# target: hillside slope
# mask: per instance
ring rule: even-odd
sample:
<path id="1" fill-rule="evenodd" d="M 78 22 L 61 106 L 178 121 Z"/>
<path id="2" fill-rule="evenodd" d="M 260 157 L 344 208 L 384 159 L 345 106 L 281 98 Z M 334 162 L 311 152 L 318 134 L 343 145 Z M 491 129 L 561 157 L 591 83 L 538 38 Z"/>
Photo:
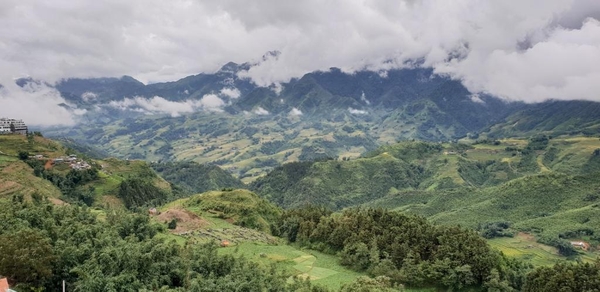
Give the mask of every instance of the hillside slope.
<path id="1" fill-rule="evenodd" d="M 224 188 L 242 188 L 245 186 L 241 181 L 219 167 L 215 165 L 203 165 L 193 162 L 168 162 L 164 163 L 151 163 L 151 167 L 162 177 L 173 184 L 177 185 L 190 193 L 201 193 L 213 190 L 220 190 Z"/>
<path id="2" fill-rule="evenodd" d="M 543 134 L 550 135 L 577 135 L 581 134 L 590 135 L 598 135 L 600 132 L 600 103 L 588 101 L 549 101 L 543 103 L 525 106 L 525 108 L 510 115 L 502 122 L 492 126 L 484 132 L 491 137 L 524 137 Z"/>
<path id="3" fill-rule="evenodd" d="M 168 182 L 158 176 L 145 161 L 126 161 L 110 158 L 100 160 L 88 157 L 55 141 L 40 136 L 28 135 L 0 135 L 0 165 L 2 173 L 0 180 L 0 195 L 5 197 L 13 194 L 30 195 L 37 193 L 43 197 L 47 197 L 57 203 L 64 201 L 71 203 L 81 203 L 89 205 L 118 207 L 127 202 L 129 197 L 124 187 L 128 184 L 140 182 L 146 187 L 146 191 L 138 190 L 137 194 L 152 192 L 165 197 L 179 196 Z"/>
<path id="4" fill-rule="evenodd" d="M 58 199 L 61 195 L 60 190 L 50 182 L 34 175 L 33 171 L 28 164 L 19 159 L 19 151 L 24 151 L 33 154 L 38 154 L 48 156 L 58 156 L 66 154 L 66 149 L 59 144 L 42 137 L 33 137 L 28 138 L 22 135 L 0 135 L 0 197 L 8 197 L 14 194 L 20 194 L 30 196 L 35 193 L 49 198 Z"/>
<path id="5" fill-rule="evenodd" d="M 497 141 L 483 141 L 472 144 L 405 142 L 379 148 L 357 159 L 344 159 L 285 164 L 252 183 L 250 188 L 283 207 L 293 207 L 311 203 L 325 205 L 337 209 L 366 202 L 404 190 L 426 190 L 449 189 L 461 187 L 489 187 L 520 177 L 552 170 L 563 172 L 576 171 L 581 173 L 585 172 L 584 167 L 592 157 L 593 147 L 600 147 L 600 141 L 586 138 L 576 139 L 555 139 L 549 144 L 547 137 L 544 142 L 512 139 Z"/>

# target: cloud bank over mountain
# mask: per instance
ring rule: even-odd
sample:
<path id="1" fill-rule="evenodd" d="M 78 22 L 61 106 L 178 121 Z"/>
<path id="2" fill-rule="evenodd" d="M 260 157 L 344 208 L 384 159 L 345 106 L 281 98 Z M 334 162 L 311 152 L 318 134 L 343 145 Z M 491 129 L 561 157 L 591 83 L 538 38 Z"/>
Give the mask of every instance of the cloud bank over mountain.
<path id="1" fill-rule="evenodd" d="M 251 78 L 257 85 L 266 86 L 286 81 L 312 71 L 340 67 L 343 71 L 372 70 L 385 74 L 385 70 L 414 66 L 433 67 L 437 73 L 461 80 L 472 93 L 486 93 L 510 100 L 537 102 L 549 99 L 580 99 L 600 101 L 600 23 L 600 0 L 526 0 L 484 1 L 479 0 L 331 1 L 306 0 L 296 1 L 259 0 L 250 2 L 240 0 L 174 1 L 142 0 L 55 1 L 5 0 L 0 11 L 0 85 L 19 77 L 28 76 L 52 82 L 69 77 L 93 77 L 131 75 L 147 83 L 171 80 L 200 72 L 213 72 L 229 61 L 240 63 L 258 58 L 268 51 L 278 50 L 281 54 L 266 59 L 239 75 Z M 19 92 L 6 92 L 4 99 L 17 99 Z M 236 92 L 225 92 L 235 98 Z"/>

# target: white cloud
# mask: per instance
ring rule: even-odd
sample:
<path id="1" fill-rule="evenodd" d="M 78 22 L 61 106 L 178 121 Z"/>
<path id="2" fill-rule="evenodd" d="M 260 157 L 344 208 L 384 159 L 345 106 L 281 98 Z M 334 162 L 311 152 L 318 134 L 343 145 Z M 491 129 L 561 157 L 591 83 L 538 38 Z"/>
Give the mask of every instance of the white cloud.
<path id="1" fill-rule="evenodd" d="M 283 90 L 284 88 L 282 84 L 280 83 L 275 83 L 270 85 L 270 89 L 277 95 L 279 96 Z"/>
<path id="2" fill-rule="evenodd" d="M 361 110 L 352 108 L 348 108 L 348 111 L 352 114 L 356 114 L 361 115 L 368 114 L 368 112 L 364 110 Z"/>
<path id="3" fill-rule="evenodd" d="M 81 116 L 87 113 L 88 111 L 85 109 L 74 109 L 72 112 L 74 115 Z"/>
<path id="4" fill-rule="evenodd" d="M 97 94 L 92 92 L 84 92 L 81 96 L 82 100 L 86 101 L 87 102 L 95 100 L 97 98 Z"/>
<path id="5" fill-rule="evenodd" d="M 253 114 L 260 115 L 267 115 L 270 113 L 267 110 L 261 107 L 257 107 L 253 112 L 255 113 Z"/>
<path id="6" fill-rule="evenodd" d="M 478 103 L 485 103 L 480 97 L 480 95 L 476 93 L 474 93 L 469 96 L 471 100 L 472 101 Z"/>
<path id="7" fill-rule="evenodd" d="M 290 116 L 299 116 L 303 115 L 302 111 L 294 107 L 289 113 Z"/>
<path id="8" fill-rule="evenodd" d="M 187 100 L 179 102 L 170 101 L 158 96 L 148 99 L 141 97 L 126 98 L 126 99 L 119 101 L 112 101 L 107 105 L 110 107 L 122 110 L 128 110 L 145 113 L 146 114 L 168 114 L 175 117 L 185 113 L 190 113 L 202 110 L 218 112 L 222 112 L 223 111 L 222 107 L 225 105 L 224 101 L 214 94 L 207 94 L 199 100 Z"/>
<path id="9" fill-rule="evenodd" d="M 230 98 L 236 99 L 240 97 L 241 96 L 241 92 L 236 88 L 223 88 L 220 92 L 220 94 L 226 96 Z"/>
<path id="10" fill-rule="evenodd" d="M 362 92 L 361 97 L 361 101 L 365 102 L 368 105 L 372 104 L 371 103 L 368 99 L 367 100 L 364 92 Z"/>
<path id="11" fill-rule="evenodd" d="M 17 119 L 22 119 L 27 125 L 40 126 L 73 125 L 75 121 L 73 113 L 59 104 L 66 104 L 66 102 L 55 89 L 42 84 L 31 82 L 22 88 L 13 83 L 5 83 L 3 88 L 0 89 L 0 117 L 5 117 Z"/>
<path id="12" fill-rule="evenodd" d="M 202 99 L 200 100 L 199 105 L 203 108 L 210 111 L 223 112 L 222 107 L 225 106 L 225 102 L 215 94 L 206 94 L 208 95 L 204 95 Z"/>
<path id="13" fill-rule="evenodd" d="M 200 72 L 214 72 L 229 61 L 240 63 L 255 59 L 266 51 L 277 50 L 282 54 L 268 57 L 239 76 L 251 78 L 256 84 L 267 86 L 284 82 L 308 72 L 338 67 L 346 72 L 367 69 L 386 76 L 386 70 L 411 66 L 416 59 L 424 66 L 433 67 L 437 73 L 460 79 L 473 92 L 489 93 L 511 100 L 539 101 L 547 99 L 583 99 L 599 101 L 600 53 L 600 0 L 507 0 L 501 1 L 461 0 L 406 0 L 402 1 L 340 0 L 327 1 L 309 0 L 290 1 L 268 0 L 245 1 L 241 0 L 171 1 L 149 0 L 46 1 L 24 0 L 4 0 L 0 12 L 0 83 L 5 85 L 15 77 L 30 76 L 51 82 L 68 77 L 95 77 L 131 75 L 144 82 L 168 81 Z M 272 89 L 277 93 L 281 90 L 275 85 Z"/>

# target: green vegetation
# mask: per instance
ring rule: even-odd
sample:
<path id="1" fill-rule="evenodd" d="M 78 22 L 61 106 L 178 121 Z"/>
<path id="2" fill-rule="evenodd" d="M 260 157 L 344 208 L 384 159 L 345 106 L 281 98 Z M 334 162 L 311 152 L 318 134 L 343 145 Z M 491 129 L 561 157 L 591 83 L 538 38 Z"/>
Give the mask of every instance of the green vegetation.
<path id="1" fill-rule="evenodd" d="M 0 273 L 23 290 L 39 287 L 53 291 L 63 278 L 72 290 L 99 291 L 113 286 L 115 291 L 140 290 L 183 291 L 231 290 L 324 291 L 331 289 L 346 291 L 429 291 L 433 289 L 510 291 L 514 290 L 535 291 L 541 281 L 546 289 L 566 287 L 583 290 L 598 284 L 578 276 L 592 277 L 598 273 L 595 249 L 600 242 L 600 182 L 596 181 L 600 143 L 598 138 L 537 136 L 531 139 L 480 140 L 460 143 L 404 142 L 379 148 L 361 157 L 287 163 L 250 185 L 261 197 L 250 191 L 232 188 L 242 184 L 218 167 L 188 163 L 155 163 L 151 166 L 170 179 L 168 183 L 144 161 L 84 158 L 92 165 L 88 170 L 72 170 L 67 165 L 47 163 L 43 158 L 30 156 L 39 153 L 47 158 L 76 153 L 40 136 L 12 137 L 0 141 L 0 184 Z M 324 207 L 313 207 L 313 202 L 338 210 L 360 204 L 390 209 L 348 209 L 335 213 Z M 283 144 L 277 142 L 266 145 L 263 151 L 272 152 Z M 569 241 L 584 241 L 587 252 L 576 248 Z M 192 190 L 222 188 L 187 197 Z M 580 265 L 560 264 L 566 258 L 581 261 Z M 286 208 L 308 206 L 300 209 L 281 210 L 266 199 Z M 356 133 L 360 128 L 345 128 L 345 133 Z M 570 286 L 573 280 L 584 282 L 579 286 Z M 561 274 L 579 273 L 571 279 Z M 18 152 L 9 147 L 23 147 Z"/>
<path id="2" fill-rule="evenodd" d="M 507 258 L 491 249 L 482 238 L 472 231 L 455 227 L 435 226 L 421 218 L 378 209 L 357 209 L 347 210 L 340 214 L 330 214 L 326 209 L 311 207 L 286 211 L 275 229 L 277 233 L 291 241 L 330 253 L 339 253 L 341 263 L 359 271 L 365 271 L 371 275 L 389 277 L 394 283 L 402 283 L 415 287 L 439 286 L 457 290 L 467 287 L 490 287 L 494 281 L 505 289 L 521 289 L 525 274 L 531 267 Z"/>
<path id="3" fill-rule="evenodd" d="M 491 137 L 530 137 L 542 134 L 555 136 L 564 135 L 596 135 L 600 134 L 600 124 L 598 120 L 598 112 L 600 108 L 600 104 L 596 102 L 582 101 L 570 101 L 562 102 L 552 101 L 539 104 L 523 110 L 514 113 L 507 117 L 505 121 L 492 126 L 484 132 Z"/>
<path id="4" fill-rule="evenodd" d="M 595 291 L 599 289 L 600 285 L 600 259 L 593 263 L 587 263 L 574 265 L 572 264 L 562 263 L 549 267 L 542 267 L 533 272 L 528 275 L 527 280 L 522 291 L 528 292 L 563 291 Z"/>
<path id="5" fill-rule="evenodd" d="M 277 268 L 287 272 L 293 276 L 310 279 L 313 284 L 318 285 L 332 289 L 339 289 L 345 284 L 350 283 L 363 274 L 358 272 L 353 271 L 339 264 L 339 260 L 336 256 L 327 254 L 312 250 L 300 249 L 291 245 L 286 245 L 282 244 L 276 245 L 268 244 L 257 242 L 243 242 L 231 248 L 220 249 L 220 253 L 241 256 L 267 267 L 273 264 L 277 264 Z"/>
<path id="6" fill-rule="evenodd" d="M 100 220 L 87 209 L 74 206 L 57 207 L 45 202 L 30 203 L 16 196 L 10 201 L 0 199 L 0 273 L 8 277 L 10 283 L 18 290 L 38 289 L 52 291 L 59 290 L 62 280 L 66 281 L 68 290 L 79 291 L 133 291 L 146 290 L 179 291 L 237 291 L 241 290 L 256 291 L 296 291 L 301 288 L 305 291 L 321 291 L 306 281 L 288 281 L 289 276 L 273 269 L 266 269 L 245 259 L 226 255 L 219 255 L 214 244 L 188 246 L 183 247 L 173 242 L 155 237 L 161 228 L 150 222 L 147 216 L 123 212 L 111 212 L 104 221 Z"/>
<path id="7" fill-rule="evenodd" d="M 243 188 L 244 184 L 239 180 L 235 178 L 229 173 L 223 170 L 219 167 L 215 165 L 203 165 L 193 162 L 168 162 L 166 163 L 152 163 L 151 166 L 161 177 L 173 184 L 177 185 L 189 193 L 201 193 L 213 190 L 220 190 L 224 188 Z"/>
<path id="8" fill-rule="evenodd" d="M 38 135 L 27 136 L 17 135 L 1 135 L 0 140 L 0 148 L 3 153 L 0 166 L 5 174 L 0 177 L 0 196 L 9 197 L 13 194 L 26 194 L 30 196 L 36 196 L 53 198 L 53 202 L 59 204 L 65 202 L 99 207 L 107 205 L 116 206 L 126 205 L 131 208 L 144 205 L 162 203 L 184 195 L 184 193 L 161 178 L 144 161 L 124 161 L 112 158 L 101 160 L 92 159 L 71 149 Z M 67 157 L 72 154 L 89 164 L 89 168 L 79 169 L 72 169 L 67 162 L 55 163 L 53 159 Z"/>
<path id="9" fill-rule="evenodd" d="M 405 142 L 381 148 L 358 159 L 351 160 L 292 163 L 283 165 L 251 184 L 251 188 L 261 195 L 283 207 L 295 207 L 313 203 L 337 209 L 358 204 L 383 207 L 422 215 L 442 224 L 458 224 L 480 230 L 485 237 L 510 236 L 520 230 L 533 234 L 542 242 L 559 248 L 560 253 L 569 256 L 578 254 L 568 241 L 582 239 L 590 242 L 593 246 L 600 243 L 598 224 L 599 213 L 598 202 L 600 186 L 595 172 L 585 172 L 584 168 L 592 171 L 598 162 L 596 151 L 600 146 L 598 138 L 575 137 L 555 138 L 539 136 L 528 140 L 479 140 L 471 144 L 437 144 L 418 142 Z M 492 225 L 500 222 L 511 227 L 501 228 Z"/>
<path id="10" fill-rule="evenodd" d="M 155 186 L 149 181 L 139 178 L 135 178 L 133 179 L 126 179 L 119 185 L 118 197 L 122 199 L 126 207 L 131 209 L 143 206 L 158 205 L 165 203 L 168 195 L 159 188 Z"/>
<path id="11" fill-rule="evenodd" d="M 296 207 L 308 204 L 318 204 L 337 209 L 369 201 L 385 195 L 391 190 L 418 188 L 420 184 L 433 174 L 420 165 L 414 162 L 419 159 L 434 154 L 440 155 L 441 146 L 422 143 L 418 144 L 404 143 L 397 147 L 389 150 L 395 150 L 399 152 L 384 152 L 378 155 L 374 154 L 368 157 L 349 161 L 341 161 L 329 160 L 309 163 L 309 162 L 290 163 L 277 168 L 265 177 L 253 182 L 250 188 L 278 205 L 285 207 Z M 409 152 L 411 156 L 399 158 L 403 151 Z"/>
<path id="12" fill-rule="evenodd" d="M 264 232 L 270 232 L 271 228 L 270 223 L 274 221 L 280 214 L 280 210 L 269 202 L 246 190 L 225 190 L 223 191 L 214 191 L 190 197 L 183 205 L 191 210 L 211 212 L 217 215 L 220 219 L 225 219 L 234 224 L 244 227 L 260 230 Z"/>

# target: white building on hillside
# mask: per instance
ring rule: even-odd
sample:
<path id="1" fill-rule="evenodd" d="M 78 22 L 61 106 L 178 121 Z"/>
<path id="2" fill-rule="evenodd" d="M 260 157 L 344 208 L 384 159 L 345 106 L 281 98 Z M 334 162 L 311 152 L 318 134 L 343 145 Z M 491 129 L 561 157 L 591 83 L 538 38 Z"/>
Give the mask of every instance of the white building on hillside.
<path id="1" fill-rule="evenodd" d="M 14 132 L 16 133 L 23 134 L 23 135 L 27 134 L 28 129 L 25 123 L 21 120 L 12 119 L 6 118 L 0 118 L 0 134 L 7 134 L 12 132 L 11 129 L 11 125 L 15 126 L 14 127 Z"/>

